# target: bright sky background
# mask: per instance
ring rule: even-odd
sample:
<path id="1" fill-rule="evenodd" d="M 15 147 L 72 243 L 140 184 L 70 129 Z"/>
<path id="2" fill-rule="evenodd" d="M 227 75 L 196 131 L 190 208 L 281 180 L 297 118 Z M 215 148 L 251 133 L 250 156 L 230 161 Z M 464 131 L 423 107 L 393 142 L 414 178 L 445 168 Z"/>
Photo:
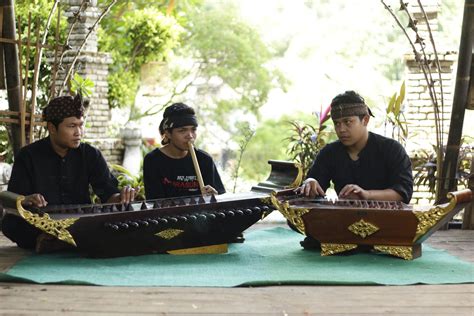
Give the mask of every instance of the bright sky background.
<path id="1" fill-rule="evenodd" d="M 368 103 L 379 110 L 384 110 L 387 98 L 399 89 L 402 79 L 391 83 L 385 79 L 379 65 L 387 60 L 402 60 L 404 54 L 410 52 L 410 46 L 403 37 L 398 43 L 384 43 L 383 29 L 394 28 L 401 33 L 389 13 L 378 0 L 361 0 L 357 1 L 335 0 L 330 1 L 337 10 L 333 12 L 321 12 L 317 4 L 307 5 L 319 1 L 253 0 L 239 0 L 238 2 L 243 18 L 259 30 L 266 42 L 271 43 L 285 39 L 290 43 L 286 54 L 273 64 L 282 70 L 291 82 L 288 92 L 272 91 L 268 102 L 261 110 L 263 118 L 279 118 L 282 114 L 297 111 L 309 113 L 316 111 L 327 105 L 334 96 L 345 90 L 356 90 L 367 99 Z M 458 51 L 462 17 L 462 6 L 458 5 L 453 12 L 444 11 L 443 25 L 450 37 L 437 37 L 437 45 L 448 50 Z M 364 47 L 364 41 L 368 42 L 374 38 L 379 39 L 387 48 L 376 47 L 379 57 L 371 53 L 375 47 Z M 367 55 L 354 61 L 343 57 L 347 54 L 358 51 L 358 49 L 367 50 Z M 466 111 L 465 131 L 474 137 L 472 124 L 467 124 L 474 116 L 473 111 Z M 400 1 L 385 1 L 398 9 Z"/>

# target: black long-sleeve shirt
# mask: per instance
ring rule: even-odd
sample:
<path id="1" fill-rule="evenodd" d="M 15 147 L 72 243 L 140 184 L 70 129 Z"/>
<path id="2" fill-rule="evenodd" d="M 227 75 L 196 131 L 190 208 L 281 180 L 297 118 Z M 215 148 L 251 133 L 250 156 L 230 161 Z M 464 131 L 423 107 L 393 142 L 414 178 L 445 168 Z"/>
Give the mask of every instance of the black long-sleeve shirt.
<path id="1" fill-rule="evenodd" d="M 8 191 L 24 195 L 39 193 L 44 196 L 49 205 L 74 204 L 85 204 L 90 202 L 89 183 L 103 204 L 114 194 L 119 192 L 116 179 L 110 172 L 104 158 L 99 150 L 83 142 L 77 149 L 69 149 L 65 157 L 60 156 L 53 150 L 49 136 L 25 147 L 21 149 L 15 159 L 8 187 Z"/>
<path id="2" fill-rule="evenodd" d="M 152 199 L 172 197 L 197 195 L 201 194 L 196 174 L 190 154 L 180 159 L 171 158 L 166 155 L 157 148 L 145 156 L 143 165 L 145 192 L 147 199 Z M 226 193 L 218 172 L 211 156 L 202 150 L 196 149 L 195 151 L 205 185 L 211 185 L 219 194 Z"/>
<path id="3" fill-rule="evenodd" d="M 355 161 L 351 159 L 344 146 L 340 141 L 336 141 L 325 146 L 318 154 L 307 176 L 316 179 L 319 183 L 325 192 L 332 181 L 338 194 L 346 184 L 355 184 L 366 190 L 374 190 L 393 189 L 401 195 L 404 203 L 409 203 L 413 192 L 413 177 L 412 173 L 411 162 L 403 147 L 399 143 L 392 139 L 373 133 L 369 132 L 367 144 L 359 154 L 359 159 Z"/>

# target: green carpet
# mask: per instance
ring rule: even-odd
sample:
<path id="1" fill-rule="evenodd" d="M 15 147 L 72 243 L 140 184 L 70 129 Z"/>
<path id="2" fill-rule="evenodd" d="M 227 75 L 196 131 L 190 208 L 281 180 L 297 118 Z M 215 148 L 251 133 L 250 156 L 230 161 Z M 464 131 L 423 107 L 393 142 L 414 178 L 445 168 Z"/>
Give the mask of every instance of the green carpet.
<path id="1" fill-rule="evenodd" d="M 382 254 L 362 254 L 321 257 L 318 252 L 302 250 L 299 243 L 303 236 L 285 228 L 273 228 L 253 231 L 245 234 L 246 240 L 244 244 L 231 244 L 228 253 L 216 255 L 189 255 L 185 256 L 163 255 L 151 255 L 106 259 L 84 259 L 73 253 L 42 255 L 32 255 L 20 261 L 4 274 L 0 274 L 0 281 L 18 281 L 40 283 L 87 284 L 114 286 L 209 286 L 228 287 L 246 285 L 258 286 L 286 284 L 310 285 L 321 284 L 364 285 L 382 284 L 387 285 L 469 283 L 474 281 L 474 264 L 465 262 L 443 251 L 424 246 L 422 257 L 412 261 L 407 261 Z"/>

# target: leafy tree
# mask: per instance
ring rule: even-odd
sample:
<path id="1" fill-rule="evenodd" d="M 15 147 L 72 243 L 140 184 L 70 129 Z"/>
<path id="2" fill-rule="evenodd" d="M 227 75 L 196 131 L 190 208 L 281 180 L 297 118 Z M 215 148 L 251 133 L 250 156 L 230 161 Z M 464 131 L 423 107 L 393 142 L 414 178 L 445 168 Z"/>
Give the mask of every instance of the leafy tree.
<path id="1" fill-rule="evenodd" d="M 204 83 L 198 87 L 198 94 L 207 96 L 200 105 L 213 121 L 217 121 L 225 130 L 228 126 L 228 117 L 236 112 L 248 112 L 257 115 L 259 108 L 267 101 L 270 90 L 274 88 L 284 88 L 286 83 L 284 77 L 278 70 L 271 67 L 270 62 L 276 53 L 272 51 L 262 40 L 257 31 L 239 18 L 237 9 L 231 2 L 221 3 L 214 3 L 198 8 L 189 13 L 189 22 L 187 26 L 189 37 L 185 40 L 184 52 L 189 54 L 197 66 L 194 76 Z"/>
<path id="2" fill-rule="evenodd" d="M 134 107 L 135 98 L 139 87 L 139 74 L 142 65 L 152 61 L 163 61 L 167 59 L 172 49 L 179 44 L 181 29 L 176 20 L 170 16 L 166 16 L 156 8 L 152 7 L 122 12 L 120 7 L 114 12 L 120 15 L 120 20 L 110 19 L 103 23 L 99 36 L 99 42 L 101 50 L 111 52 L 113 61 L 109 78 L 109 104 L 113 107 L 131 107 L 130 119 L 134 119 L 140 110 Z"/>
<path id="3" fill-rule="evenodd" d="M 114 7 L 110 17 L 102 23 L 100 37 L 101 50 L 111 52 L 114 59 L 111 75 L 109 79 L 110 89 L 109 97 L 112 106 L 132 106 L 139 84 L 138 69 L 146 62 L 164 60 L 170 62 L 174 89 L 170 93 L 170 99 L 147 109 L 133 109 L 130 119 L 156 114 L 176 100 L 190 99 L 194 101 L 199 100 L 201 118 L 216 121 L 223 127 L 227 129 L 226 118 L 234 110 L 248 111 L 257 115 L 258 108 L 267 100 L 269 91 L 284 84 L 283 76 L 277 71 L 268 66 L 273 54 L 260 38 L 257 32 L 250 27 L 239 18 L 237 8 L 230 3 L 191 1 L 177 2 L 178 6 L 172 11 L 174 18 L 184 30 L 178 44 L 177 41 L 178 25 L 170 25 L 167 21 L 173 18 L 160 13 L 169 9 L 168 2 L 151 3 L 142 1 L 135 2 L 125 1 Z M 191 86 L 196 93 L 186 95 Z M 136 47 L 140 45 L 148 49 L 137 51 Z M 151 15 L 146 15 L 146 10 L 155 12 Z M 174 46 L 174 55 L 169 55 Z"/>
<path id="4" fill-rule="evenodd" d="M 242 176 L 248 179 L 259 180 L 268 175 L 268 160 L 272 159 L 283 160 L 293 160 L 300 163 L 303 155 L 304 172 L 308 169 L 318 151 L 324 144 L 332 141 L 336 138 L 332 130 L 332 123 L 323 122 L 322 127 L 318 129 L 312 126 L 319 126 L 319 117 L 298 112 L 290 116 L 284 116 L 277 120 L 266 120 L 261 122 L 247 148 L 244 154 L 242 164 Z M 303 133 L 298 134 L 294 126 L 298 126 L 304 129 Z M 315 142 L 311 138 L 315 134 L 317 141 Z"/>

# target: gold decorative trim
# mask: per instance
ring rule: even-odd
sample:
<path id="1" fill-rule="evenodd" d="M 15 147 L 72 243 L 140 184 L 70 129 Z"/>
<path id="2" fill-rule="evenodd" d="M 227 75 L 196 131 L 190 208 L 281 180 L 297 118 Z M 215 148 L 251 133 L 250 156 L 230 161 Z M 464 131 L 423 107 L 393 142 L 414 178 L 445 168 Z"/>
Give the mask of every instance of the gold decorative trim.
<path id="1" fill-rule="evenodd" d="M 295 162 L 294 165 L 298 170 L 298 172 L 296 177 L 294 180 L 287 188 L 296 188 L 300 186 L 303 180 L 303 169 L 302 164 L 298 163 Z"/>
<path id="2" fill-rule="evenodd" d="M 56 237 L 56 238 L 74 246 L 77 246 L 72 236 L 67 229 L 69 226 L 73 225 L 78 218 L 71 218 L 59 220 L 54 220 L 50 218 L 49 214 L 45 213 L 42 215 L 36 214 L 29 211 L 25 210 L 21 204 L 25 197 L 23 196 L 18 196 L 16 202 L 17 210 L 21 217 L 30 224 L 39 229 L 51 235 Z"/>
<path id="3" fill-rule="evenodd" d="M 349 231 L 350 231 L 356 235 L 361 236 L 359 237 L 365 238 L 373 234 L 379 230 L 379 227 L 369 222 L 367 222 L 362 219 L 361 219 L 347 227 Z"/>
<path id="4" fill-rule="evenodd" d="M 271 197 L 264 197 L 266 198 L 261 198 L 260 201 L 264 204 L 265 204 L 269 206 L 273 206 Z M 271 211 L 263 211 L 262 213 L 261 220 L 268 216 L 273 210 L 269 210 Z"/>
<path id="5" fill-rule="evenodd" d="M 219 245 L 214 245 L 198 247 L 188 248 L 183 249 L 171 250 L 167 251 L 167 253 L 175 255 L 183 255 L 204 254 L 214 254 L 227 253 L 228 251 L 228 244 L 217 244 Z"/>
<path id="6" fill-rule="evenodd" d="M 354 244 L 345 244 L 325 243 L 321 243 L 321 256 L 327 256 L 348 251 L 354 249 L 358 247 L 358 245 Z"/>
<path id="7" fill-rule="evenodd" d="M 407 260 L 413 260 L 413 247 L 409 246 L 388 246 L 376 245 L 372 248 L 381 252 L 389 254 L 393 256 L 399 257 L 404 259 Z"/>
<path id="8" fill-rule="evenodd" d="M 298 231 L 306 235 L 305 230 L 304 222 L 303 221 L 302 216 L 309 212 L 309 210 L 305 208 L 290 207 L 288 200 L 280 204 L 280 202 L 275 195 L 274 191 L 271 196 L 272 203 L 293 226 L 295 226 Z"/>
<path id="9" fill-rule="evenodd" d="M 436 206 L 432 208 L 428 211 L 413 211 L 413 214 L 418 218 L 418 223 L 416 233 L 413 242 L 415 242 L 425 234 L 451 211 L 453 210 L 457 202 L 457 197 L 449 192 L 448 197 L 450 200 L 448 204 L 444 207 L 440 206 Z"/>
<path id="10" fill-rule="evenodd" d="M 170 240 L 170 239 L 174 238 L 184 232 L 183 230 L 177 229 L 167 229 L 165 230 L 164 230 L 155 234 L 155 235 L 164 239 Z"/>

